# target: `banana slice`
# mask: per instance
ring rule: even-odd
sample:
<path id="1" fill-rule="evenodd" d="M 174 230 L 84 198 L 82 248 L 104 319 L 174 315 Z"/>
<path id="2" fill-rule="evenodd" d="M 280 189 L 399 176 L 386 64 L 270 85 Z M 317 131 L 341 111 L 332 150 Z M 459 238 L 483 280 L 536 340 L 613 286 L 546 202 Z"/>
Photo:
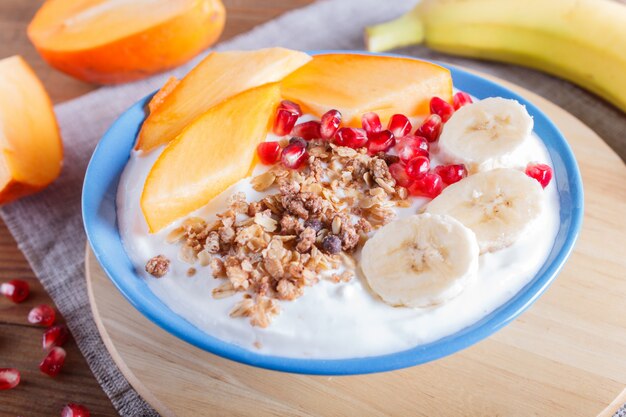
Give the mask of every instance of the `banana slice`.
<path id="1" fill-rule="evenodd" d="M 361 268 L 372 290 L 376 293 L 387 303 L 394 306 L 425 307 L 442 303 L 458 295 L 477 271 L 479 250 L 474 233 L 451 216 L 443 215 L 420 214 L 394 221 L 379 229 L 373 237 L 367 241 L 362 250 Z"/>
<path id="2" fill-rule="evenodd" d="M 444 126 L 439 142 L 439 148 L 442 159 L 448 163 L 465 164 L 470 172 L 479 172 L 501 167 L 513 167 L 513 154 L 530 135 L 533 127 L 533 119 L 527 112 L 525 107 L 515 100 L 494 97 L 485 99 L 462 107 L 456 111 Z"/>
<path id="3" fill-rule="evenodd" d="M 502 168 L 471 175 L 456 183 L 445 188 L 442 193 L 429 203 L 425 211 L 429 213 L 451 215 L 476 233 L 481 253 L 497 251 L 510 245 L 517 240 L 526 229 L 542 212 L 544 205 L 544 194 L 539 182 L 531 178 L 522 172 L 514 169 Z"/>

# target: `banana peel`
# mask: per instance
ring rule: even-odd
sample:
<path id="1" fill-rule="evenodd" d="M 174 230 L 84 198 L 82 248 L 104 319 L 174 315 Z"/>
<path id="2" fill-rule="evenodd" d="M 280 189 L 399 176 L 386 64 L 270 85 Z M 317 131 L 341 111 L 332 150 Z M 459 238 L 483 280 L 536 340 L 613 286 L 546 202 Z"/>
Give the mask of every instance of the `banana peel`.
<path id="1" fill-rule="evenodd" d="M 568 80 L 598 95 L 626 113 L 626 4 L 613 0 L 527 0 L 523 2 L 516 0 L 422 0 L 412 10 L 396 19 L 366 28 L 365 37 L 367 49 L 376 52 L 417 44 L 424 44 L 434 50 L 461 56 L 512 63 L 537 69 Z"/>

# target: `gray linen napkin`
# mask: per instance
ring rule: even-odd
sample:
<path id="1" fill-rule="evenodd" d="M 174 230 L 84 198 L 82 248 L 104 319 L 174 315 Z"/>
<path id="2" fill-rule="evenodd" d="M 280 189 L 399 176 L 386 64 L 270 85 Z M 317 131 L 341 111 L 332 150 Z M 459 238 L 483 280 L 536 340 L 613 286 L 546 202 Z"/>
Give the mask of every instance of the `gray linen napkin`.
<path id="1" fill-rule="evenodd" d="M 173 72 L 122 86 L 104 88 L 57 106 L 56 111 L 65 145 L 65 160 L 63 174 L 51 187 L 36 195 L 0 208 L 0 213 L 33 269 L 67 321 L 69 327 L 94 374 L 121 416 L 153 416 L 157 415 L 135 392 L 116 367 L 100 338 L 89 309 L 84 276 L 84 256 L 85 240 L 80 213 L 80 197 L 83 178 L 88 160 L 98 140 L 115 118 L 134 102 L 155 89 L 171 74 L 180 76 L 186 73 L 201 57 Z M 384 1 L 372 0 L 326 0 L 288 13 L 249 32 L 217 46 L 216 50 L 237 49 L 249 49 L 272 46 L 281 46 L 303 50 L 336 49 L 363 49 L 362 30 L 364 26 L 393 18 L 410 8 L 411 4 L 401 0 Z M 399 51 L 406 54 L 457 63 L 499 76 L 524 86 L 555 102 L 587 123 L 625 157 L 626 143 L 620 140 L 626 128 L 626 119 L 622 113 L 571 84 L 531 70 L 500 64 L 484 63 L 440 55 L 419 47 Z"/>

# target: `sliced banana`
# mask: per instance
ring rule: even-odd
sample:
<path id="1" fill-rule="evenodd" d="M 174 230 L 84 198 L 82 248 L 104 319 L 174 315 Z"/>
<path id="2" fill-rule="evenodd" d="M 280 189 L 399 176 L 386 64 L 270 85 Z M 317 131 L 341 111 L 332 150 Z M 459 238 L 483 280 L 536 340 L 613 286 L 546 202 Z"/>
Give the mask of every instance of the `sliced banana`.
<path id="1" fill-rule="evenodd" d="M 445 163 L 465 164 L 470 172 L 484 171 L 500 167 L 514 167 L 514 153 L 531 134 L 533 126 L 533 119 L 527 112 L 525 107 L 515 100 L 494 97 L 485 99 L 462 107 L 456 111 L 444 126 L 439 142 L 439 152 Z"/>
<path id="2" fill-rule="evenodd" d="M 514 243 L 526 229 L 543 211 L 545 196 L 539 183 L 522 172 L 514 169 L 502 168 L 471 175 L 444 189 L 442 193 L 429 203 L 425 211 L 429 213 L 451 215 L 476 233 L 481 253 L 497 251 Z"/>
<path id="3" fill-rule="evenodd" d="M 372 290 L 387 303 L 394 306 L 425 307 L 442 303 L 458 295 L 465 287 L 468 281 L 477 274 L 479 249 L 474 233 L 451 216 L 443 215 L 420 214 L 391 222 L 378 230 L 374 236 L 365 243 L 362 252 L 361 268 Z"/>

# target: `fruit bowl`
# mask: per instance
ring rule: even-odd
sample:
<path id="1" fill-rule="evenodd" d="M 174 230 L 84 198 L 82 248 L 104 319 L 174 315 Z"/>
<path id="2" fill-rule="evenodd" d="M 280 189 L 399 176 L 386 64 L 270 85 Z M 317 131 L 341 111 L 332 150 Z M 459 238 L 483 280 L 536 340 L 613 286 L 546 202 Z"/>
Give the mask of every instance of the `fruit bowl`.
<path id="1" fill-rule="evenodd" d="M 103 137 L 94 152 L 85 175 L 82 200 L 82 213 L 87 236 L 95 255 L 105 272 L 130 303 L 149 319 L 170 333 L 202 349 L 226 358 L 251 365 L 274 370 L 297 373 L 331 375 L 363 374 L 397 369 L 420 364 L 446 356 L 469 346 L 487 337 L 511 321 L 531 305 L 546 289 L 555 278 L 570 254 L 580 229 L 583 210 L 583 193 L 580 175 L 574 156 L 565 139 L 552 122 L 536 106 L 509 90 L 495 83 L 460 69 L 444 65 L 450 69 L 456 87 L 478 98 L 496 96 L 518 100 L 534 118 L 535 131 L 546 145 L 553 164 L 560 205 L 560 223 L 557 235 L 549 255 L 537 274 L 512 298 L 484 318 L 456 333 L 433 342 L 395 353 L 377 356 L 325 360 L 281 357 L 261 354 L 221 340 L 203 332 L 169 309 L 149 288 L 146 283 L 136 272 L 124 249 L 117 226 L 116 197 L 119 178 L 128 160 L 140 127 L 146 115 L 144 108 L 152 96 L 145 97 L 122 114 Z"/>

